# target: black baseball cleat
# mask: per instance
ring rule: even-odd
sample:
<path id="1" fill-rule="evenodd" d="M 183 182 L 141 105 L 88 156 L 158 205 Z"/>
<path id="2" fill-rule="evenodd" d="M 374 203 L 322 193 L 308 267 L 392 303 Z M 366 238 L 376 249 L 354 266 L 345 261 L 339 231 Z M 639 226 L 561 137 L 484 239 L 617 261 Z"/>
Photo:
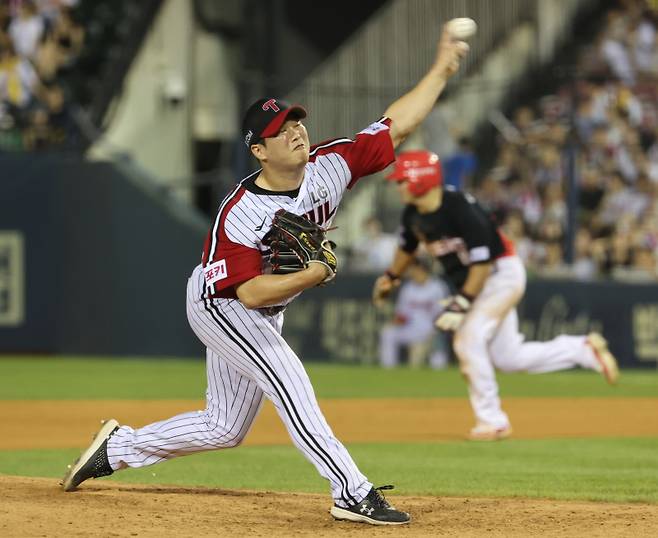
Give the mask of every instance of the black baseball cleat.
<path id="1" fill-rule="evenodd" d="M 348 508 L 342 508 L 334 505 L 330 512 L 333 517 L 338 520 L 347 520 L 357 522 L 362 522 L 374 525 L 400 525 L 408 523 L 411 519 L 408 513 L 397 510 L 387 502 L 380 490 L 391 490 L 394 486 L 388 485 L 375 488 L 373 487 L 365 498 L 359 503 Z"/>
<path id="2" fill-rule="evenodd" d="M 101 477 L 111 475 L 113 471 L 109 463 L 107 453 L 107 441 L 114 432 L 120 428 L 117 420 L 112 419 L 104 421 L 102 427 L 95 436 L 91 444 L 73 464 L 68 466 L 68 470 L 60 485 L 64 491 L 72 491 L 76 489 L 78 485 L 88 479 Z"/>

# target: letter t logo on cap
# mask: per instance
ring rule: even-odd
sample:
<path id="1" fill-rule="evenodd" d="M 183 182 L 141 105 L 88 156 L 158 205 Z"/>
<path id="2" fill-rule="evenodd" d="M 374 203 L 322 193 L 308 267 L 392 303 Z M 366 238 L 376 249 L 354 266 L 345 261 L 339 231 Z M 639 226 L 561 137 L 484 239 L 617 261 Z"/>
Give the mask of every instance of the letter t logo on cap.
<path id="1" fill-rule="evenodd" d="M 278 112 L 281 110 L 280 109 L 276 103 L 276 99 L 271 99 L 267 101 L 262 105 L 262 110 L 265 111 L 269 110 L 271 108 L 274 112 Z"/>

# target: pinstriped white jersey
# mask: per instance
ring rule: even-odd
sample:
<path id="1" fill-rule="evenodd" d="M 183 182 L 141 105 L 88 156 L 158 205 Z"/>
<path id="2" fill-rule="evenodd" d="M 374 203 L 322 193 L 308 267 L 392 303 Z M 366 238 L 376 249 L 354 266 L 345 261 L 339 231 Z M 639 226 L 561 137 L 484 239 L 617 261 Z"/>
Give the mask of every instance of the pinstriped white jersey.
<path id="1" fill-rule="evenodd" d="M 281 208 L 303 216 L 327 228 L 331 224 L 343 195 L 360 177 L 380 171 L 394 161 L 395 157 L 389 131 L 390 120 L 384 117 L 357 134 L 354 139 L 342 138 L 329 141 L 312 147 L 302 183 L 295 191 L 268 191 L 254 184 L 260 170 L 242 180 L 221 203 L 216 217 L 207 237 L 202 260 L 207 290 L 209 297 L 225 297 L 236 298 L 234 286 L 264 272 L 263 255 L 267 248 L 261 244 L 263 237 L 269 231 L 275 212 Z"/>

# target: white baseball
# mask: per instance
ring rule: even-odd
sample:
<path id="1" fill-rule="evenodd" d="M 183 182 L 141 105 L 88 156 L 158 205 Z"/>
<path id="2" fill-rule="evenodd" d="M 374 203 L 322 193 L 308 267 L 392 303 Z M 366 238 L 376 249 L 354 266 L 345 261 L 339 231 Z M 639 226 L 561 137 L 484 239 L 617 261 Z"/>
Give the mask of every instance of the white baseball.
<path id="1" fill-rule="evenodd" d="M 473 36 L 477 30 L 477 23 L 471 18 L 462 17 L 453 19 L 448 22 L 447 26 L 451 34 L 456 38 L 460 40 L 467 39 Z"/>

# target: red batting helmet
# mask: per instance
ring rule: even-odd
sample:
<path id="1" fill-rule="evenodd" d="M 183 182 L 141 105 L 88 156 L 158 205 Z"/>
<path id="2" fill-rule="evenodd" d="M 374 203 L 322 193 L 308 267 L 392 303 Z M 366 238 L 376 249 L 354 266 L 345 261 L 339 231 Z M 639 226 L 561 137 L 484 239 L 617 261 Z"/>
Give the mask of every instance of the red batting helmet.
<path id="1" fill-rule="evenodd" d="M 397 158 L 393 172 L 385 178 L 388 180 L 399 182 L 405 181 L 409 192 L 414 196 L 421 196 L 433 188 L 442 184 L 442 173 L 438 156 L 432 152 L 423 150 L 421 151 L 409 151 L 400 153 Z"/>

